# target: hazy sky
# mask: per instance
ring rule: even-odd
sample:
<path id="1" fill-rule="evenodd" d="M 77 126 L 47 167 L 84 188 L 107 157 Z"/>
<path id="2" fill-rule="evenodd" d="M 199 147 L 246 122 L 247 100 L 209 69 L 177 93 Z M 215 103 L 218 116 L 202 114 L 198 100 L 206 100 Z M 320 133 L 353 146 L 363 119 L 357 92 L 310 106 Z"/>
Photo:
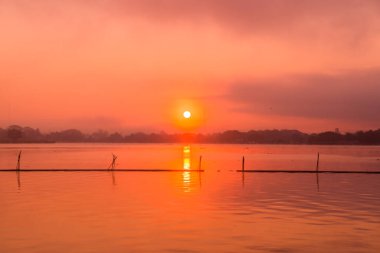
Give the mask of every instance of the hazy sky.
<path id="1" fill-rule="evenodd" d="M 233 129 L 241 130 L 283 128 L 299 129 L 308 132 L 339 129 L 347 131 L 380 127 L 380 18 L 380 0 L 334 0 L 326 1 L 304 0 L 129 0 L 32 0 L 0 0 L 0 127 L 16 124 L 38 127 L 44 131 L 75 128 L 87 131 L 101 129 L 129 131 L 159 131 L 176 132 L 184 130 L 177 118 L 185 108 L 193 111 L 195 131 L 206 132 Z"/>

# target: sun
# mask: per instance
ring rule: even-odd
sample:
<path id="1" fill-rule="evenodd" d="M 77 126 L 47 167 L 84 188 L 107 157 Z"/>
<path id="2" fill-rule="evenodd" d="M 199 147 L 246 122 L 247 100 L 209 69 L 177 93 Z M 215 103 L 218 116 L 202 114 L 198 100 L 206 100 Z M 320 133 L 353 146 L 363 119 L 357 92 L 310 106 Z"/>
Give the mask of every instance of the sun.
<path id="1" fill-rule="evenodd" d="M 183 117 L 187 119 L 189 119 L 191 116 L 191 112 L 190 111 L 187 111 L 183 112 Z"/>

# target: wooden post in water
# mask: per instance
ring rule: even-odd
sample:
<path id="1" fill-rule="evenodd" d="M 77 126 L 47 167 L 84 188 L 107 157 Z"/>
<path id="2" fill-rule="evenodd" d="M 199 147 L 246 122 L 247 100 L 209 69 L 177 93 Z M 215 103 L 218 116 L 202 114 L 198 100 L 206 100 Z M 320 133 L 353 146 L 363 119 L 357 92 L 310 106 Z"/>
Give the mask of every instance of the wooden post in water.
<path id="1" fill-rule="evenodd" d="M 319 163 L 320 155 L 318 151 L 317 156 L 317 161 L 316 170 L 318 173 L 319 169 Z"/>
<path id="2" fill-rule="evenodd" d="M 16 170 L 20 170 L 20 164 L 22 151 L 20 149 L 18 156 L 17 165 L 16 166 Z"/>
<path id="3" fill-rule="evenodd" d="M 108 170 L 112 169 L 113 171 L 115 169 L 116 165 L 117 156 L 113 154 L 112 153 L 113 159 L 112 157 L 112 161 L 109 167 L 108 166 Z"/>
<path id="4" fill-rule="evenodd" d="M 242 186 L 244 189 L 245 181 L 245 158 L 243 155 L 242 160 Z"/>
<path id="5" fill-rule="evenodd" d="M 198 172 L 199 184 L 201 188 L 202 186 L 202 180 L 201 175 L 202 175 L 201 171 L 202 167 L 202 155 L 200 155 L 199 159 Z"/>
<path id="6" fill-rule="evenodd" d="M 16 168 L 17 180 L 19 190 L 21 187 L 20 171 L 21 167 L 21 158 L 22 150 L 20 150 L 18 156 Z"/>

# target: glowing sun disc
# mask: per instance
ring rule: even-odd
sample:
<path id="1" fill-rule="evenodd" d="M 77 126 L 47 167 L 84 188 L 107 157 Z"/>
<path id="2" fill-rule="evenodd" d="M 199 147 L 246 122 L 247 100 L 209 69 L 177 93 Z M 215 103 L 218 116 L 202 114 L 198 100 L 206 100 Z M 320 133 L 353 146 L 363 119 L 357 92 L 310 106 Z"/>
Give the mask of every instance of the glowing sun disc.
<path id="1" fill-rule="evenodd" d="M 183 114 L 183 117 L 188 119 L 189 118 L 191 117 L 191 112 L 187 111 L 186 110 Z"/>

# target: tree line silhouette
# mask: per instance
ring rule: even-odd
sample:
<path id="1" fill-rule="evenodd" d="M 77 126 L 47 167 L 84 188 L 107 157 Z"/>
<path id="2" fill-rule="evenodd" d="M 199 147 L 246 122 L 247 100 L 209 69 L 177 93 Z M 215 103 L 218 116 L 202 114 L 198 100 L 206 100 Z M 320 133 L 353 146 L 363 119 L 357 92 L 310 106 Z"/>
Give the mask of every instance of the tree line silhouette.
<path id="1" fill-rule="evenodd" d="M 230 130 L 222 132 L 209 134 L 196 134 L 192 133 L 172 134 L 168 134 L 164 132 L 156 133 L 145 133 L 139 132 L 124 135 L 118 132 L 110 133 L 103 130 L 99 130 L 90 134 L 86 134 L 76 129 L 69 129 L 61 131 L 57 131 L 44 134 L 38 129 L 34 129 L 30 127 L 22 127 L 15 124 L 4 129 L 0 127 L 0 143 L 45 143 L 68 142 L 79 142 L 130 143 L 174 143 L 181 142 L 204 143 L 256 144 L 310 144 L 333 145 L 380 145 L 380 130 L 358 131 L 354 133 L 342 133 L 330 131 L 310 134 L 304 133 L 297 130 L 252 130 L 244 132 L 236 130 Z"/>

